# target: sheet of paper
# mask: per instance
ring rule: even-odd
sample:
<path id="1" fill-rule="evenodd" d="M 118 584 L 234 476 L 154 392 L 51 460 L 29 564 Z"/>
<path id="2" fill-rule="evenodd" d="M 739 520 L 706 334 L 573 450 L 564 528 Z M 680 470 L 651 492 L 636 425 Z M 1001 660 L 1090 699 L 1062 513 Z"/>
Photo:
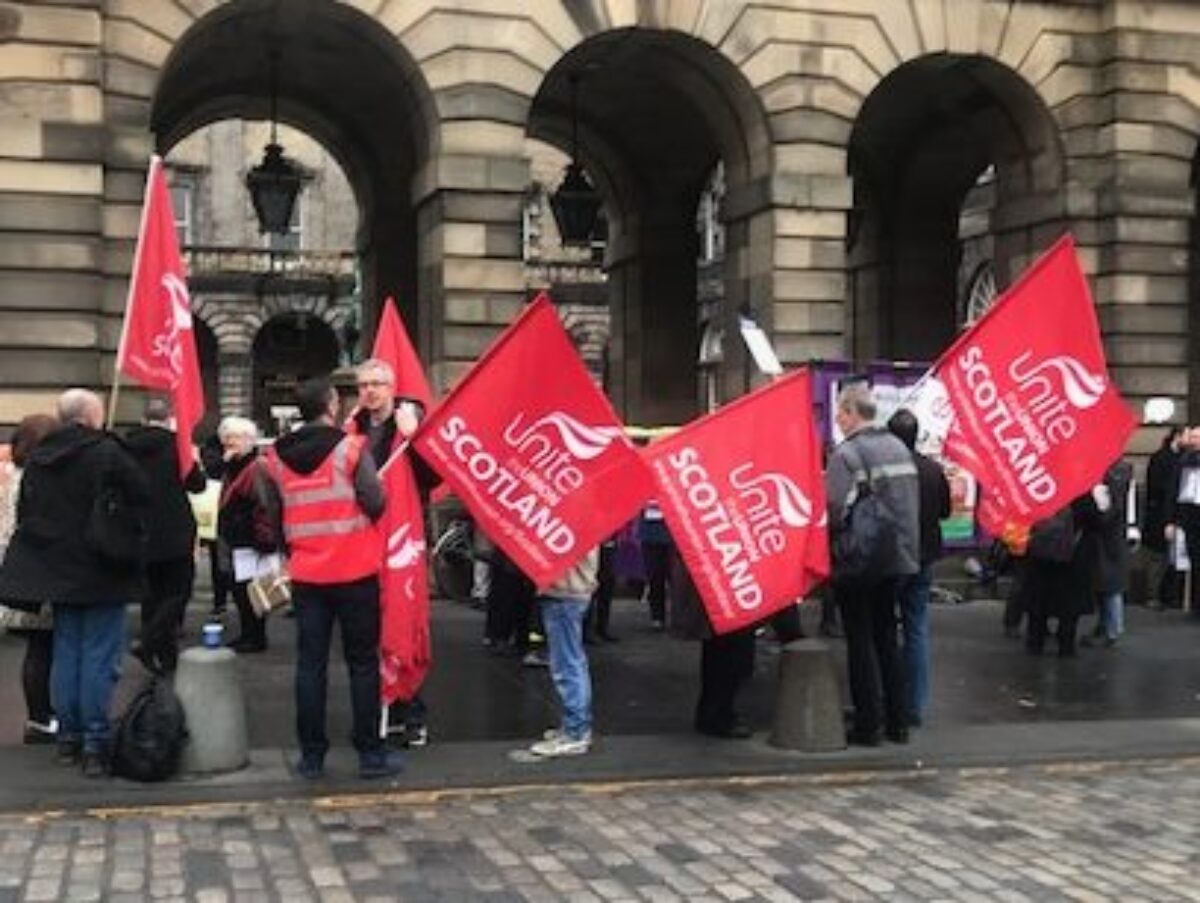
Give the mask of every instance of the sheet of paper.
<path id="1" fill-rule="evenodd" d="M 236 582 L 245 582 L 255 578 L 279 571 L 282 565 L 281 556 L 277 554 L 262 555 L 253 549 L 239 548 L 233 550 L 233 564 L 234 578 Z"/>

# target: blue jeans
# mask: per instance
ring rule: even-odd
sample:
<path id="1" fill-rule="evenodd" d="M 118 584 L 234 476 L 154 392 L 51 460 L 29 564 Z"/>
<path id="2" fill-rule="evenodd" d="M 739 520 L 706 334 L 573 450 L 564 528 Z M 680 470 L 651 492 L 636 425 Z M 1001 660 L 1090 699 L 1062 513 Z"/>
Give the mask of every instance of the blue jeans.
<path id="1" fill-rule="evenodd" d="M 1116 640 L 1124 631 L 1124 620 L 1123 616 L 1124 598 L 1122 592 L 1102 594 L 1101 599 L 1100 625 L 1107 639 Z"/>
<path id="2" fill-rule="evenodd" d="M 539 600 L 549 651 L 549 667 L 551 676 L 563 707 L 562 731 L 569 738 L 575 740 L 581 739 L 591 731 L 591 684 L 588 662 L 583 643 L 583 624 L 589 602 L 585 600 L 564 599 L 542 596 Z"/>
<path id="3" fill-rule="evenodd" d="M 111 732 L 109 709 L 114 689 L 120 674 L 121 656 L 124 644 L 125 612 L 124 602 L 86 605 L 54 605 L 54 643 L 51 688 L 53 703 L 60 724 L 59 739 L 68 742 L 82 741 L 84 751 L 90 753 L 107 752 Z"/>
<path id="4" fill-rule="evenodd" d="M 904 702 L 905 714 L 910 724 L 919 724 L 927 707 L 929 694 L 930 648 L 928 608 L 931 591 L 931 567 L 925 564 L 916 575 L 901 579 L 898 592 L 899 598 L 903 637 L 902 663 L 904 674 Z"/>

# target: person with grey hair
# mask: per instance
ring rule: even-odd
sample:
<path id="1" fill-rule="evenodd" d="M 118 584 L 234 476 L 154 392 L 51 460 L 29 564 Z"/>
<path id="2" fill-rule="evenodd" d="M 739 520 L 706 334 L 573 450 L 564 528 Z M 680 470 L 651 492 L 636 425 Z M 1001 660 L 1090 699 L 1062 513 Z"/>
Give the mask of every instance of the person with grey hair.
<path id="1" fill-rule="evenodd" d="M 179 474 L 179 460 L 170 404 L 163 397 L 151 396 L 146 402 L 141 426 L 130 431 L 126 438 L 128 448 L 141 467 L 152 489 L 152 500 L 147 509 L 146 586 L 141 602 L 141 642 L 134 652 L 150 670 L 163 673 L 174 672 L 178 657 L 178 629 L 191 596 L 195 572 L 194 555 L 197 527 L 187 493 L 200 493 L 206 488 L 207 480 L 196 460 L 185 477 Z"/>
<path id="2" fill-rule="evenodd" d="M 111 733 L 109 710 L 124 644 L 125 607 L 138 588 L 143 575 L 137 517 L 150 500 L 149 486 L 120 439 L 103 430 L 104 405 L 96 394 L 85 389 L 70 389 L 59 398 L 58 413 L 63 427 L 46 437 L 30 455 L 22 481 L 18 525 L 0 571 L 0 599 L 51 603 L 54 611 L 54 639 L 51 693 L 59 723 L 58 738 L 59 761 L 66 764 L 82 763 L 85 776 L 98 777 L 108 773 Z"/>
<path id="3" fill-rule="evenodd" d="M 218 435 L 223 451 L 223 478 L 218 507 L 218 565 L 223 579 L 230 590 L 239 614 L 239 634 L 228 645 L 240 654 L 263 653 L 267 647 L 266 621 L 255 612 L 248 595 L 249 577 L 238 578 L 234 564 L 235 557 L 246 551 L 269 555 L 279 549 L 280 539 L 271 521 L 264 484 L 266 478 L 259 466 L 260 459 L 257 446 L 258 430 L 254 422 L 244 417 L 226 416 L 218 425 Z"/>
<path id="4" fill-rule="evenodd" d="M 855 716 L 846 740 L 853 744 L 877 746 L 885 734 L 892 742 L 908 742 L 903 679 L 896 641 L 896 595 L 898 582 L 917 573 L 920 565 L 919 496 L 917 468 L 908 449 L 897 437 L 875 424 L 876 406 L 870 387 L 861 380 L 841 386 L 837 398 L 835 421 L 845 439 L 830 454 L 825 478 L 833 565 L 833 586 L 842 617 L 847 646 L 850 686 Z M 887 516 L 888 524 L 872 538 L 876 547 L 871 549 L 871 571 L 861 572 L 845 557 L 840 534 L 854 530 L 856 507 L 870 495 L 876 499 L 871 509 Z"/>

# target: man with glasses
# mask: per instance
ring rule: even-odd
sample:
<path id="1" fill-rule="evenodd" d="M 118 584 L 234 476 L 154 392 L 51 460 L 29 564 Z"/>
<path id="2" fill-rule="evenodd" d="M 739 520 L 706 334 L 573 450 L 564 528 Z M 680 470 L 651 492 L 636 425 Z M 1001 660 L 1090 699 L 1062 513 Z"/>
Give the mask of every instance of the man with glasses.
<path id="1" fill-rule="evenodd" d="M 396 395 L 395 374 L 391 365 L 382 359 L 372 358 L 359 365 L 356 372 L 358 404 L 345 423 L 346 433 L 366 436 L 368 449 L 377 467 L 381 468 L 415 433 L 425 412 L 422 403 L 414 398 Z M 425 704 L 418 692 L 411 700 L 399 700 L 389 709 L 388 734 L 399 737 L 405 746 L 424 746 L 428 741 Z M 411 447 L 405 447 L 402 453 L 408 456 L 421 497 L 422 509 L 428 505 L 428 493 L 440 482 L 440 478 Z"/>

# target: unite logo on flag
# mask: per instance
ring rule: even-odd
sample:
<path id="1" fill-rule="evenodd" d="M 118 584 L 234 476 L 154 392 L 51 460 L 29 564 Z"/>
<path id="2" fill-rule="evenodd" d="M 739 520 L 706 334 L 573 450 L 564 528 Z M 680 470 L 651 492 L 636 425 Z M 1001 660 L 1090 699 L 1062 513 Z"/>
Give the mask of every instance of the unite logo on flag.
<path id="1" fill-rule="evenodd" d="M 567 337 L 549 300 L 542 296 L 506 331 L 425 423 L 413 444 L 462 499 L 486 533 L 540 588 L 549 585 L 566 569 L 632 517 L 651 490 L 651 478 L 605 398 L 595 386 Z"/>
<path id="2" fill-rule="evenodd" d="M 650 446 L 643 453 L 655 476 L 663 513 L 716 632 L 724 633 L 759 621 L 796 600 L 829 574 L 826 510 L 819 447 L 812 419 L 811 391 L 807 371 L 800 371 L 685 427 L 682 431 Z"/>
<path id="3" fill-rule="evenodd" d="M 924 411 L 952 410 L 952 417 L 944 418 L 946 455 L 973 473 L 984 487 L 979 521 L 996 535 L 1009 523 L 1029 524 L 1052 514 L 1093 485 L 1123 450 L 1136 422 L 1108 377 L 1092 299 L 1068 235 L 1042 256 L 981 320 L 941 357 L 914 407 L 920 418 Z"/>

